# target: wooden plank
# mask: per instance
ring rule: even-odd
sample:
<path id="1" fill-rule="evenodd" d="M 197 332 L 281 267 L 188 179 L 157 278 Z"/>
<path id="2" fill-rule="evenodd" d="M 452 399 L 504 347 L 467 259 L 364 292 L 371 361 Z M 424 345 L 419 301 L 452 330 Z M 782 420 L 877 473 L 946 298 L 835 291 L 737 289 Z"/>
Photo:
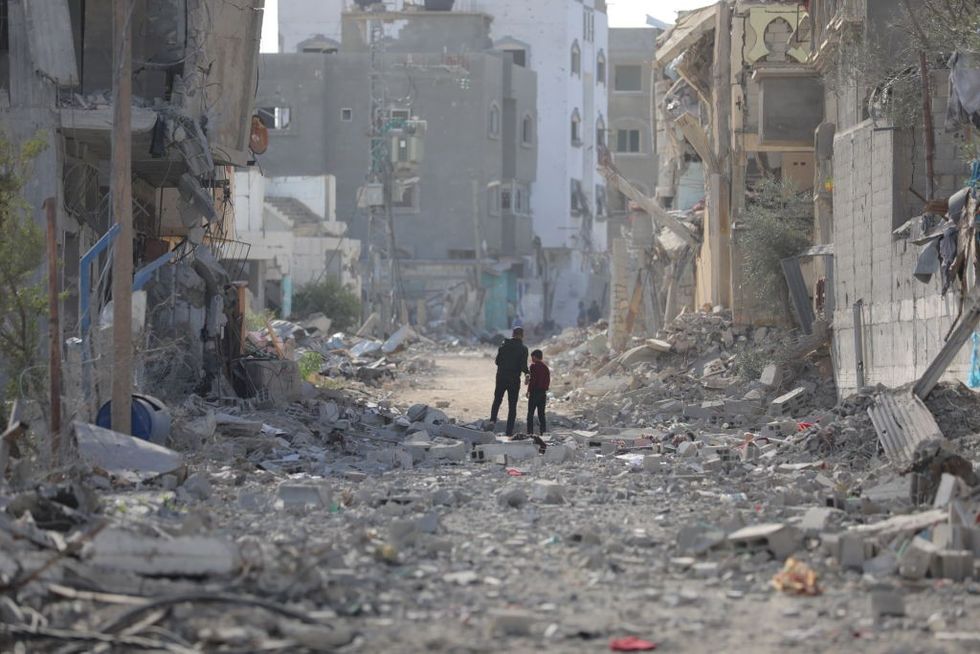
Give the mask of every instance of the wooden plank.
<path id="1" fill-rule="evenodd" d="M 74 42 L 67 0 L 29 0 L 23 4 L 31 57 L 36 70 L 44 76 L 63 86 L 78 85 L 78 69 L 75 55 Z"/>

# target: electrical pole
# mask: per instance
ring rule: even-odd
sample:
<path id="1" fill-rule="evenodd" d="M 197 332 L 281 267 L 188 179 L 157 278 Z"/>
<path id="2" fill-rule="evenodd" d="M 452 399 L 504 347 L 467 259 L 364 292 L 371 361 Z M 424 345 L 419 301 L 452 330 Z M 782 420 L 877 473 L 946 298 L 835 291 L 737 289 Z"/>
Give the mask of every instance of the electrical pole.
<path id="1" fill-rule="evenodd" d="M 51 197 L 44 200 L 43 207 L 46 213 L 47 225 L 48 286 L 49 312 L 49 360 L 51 459 L 52 465 L 57 465 L 59 461 L 61 434 L 61 338 L 59 314 L 59 277 L 58 272 L 56 199 Z"/>
<path id="2" fill-rule="evenodd" d="M 111 423 L 113 430 L 126 434 L 131 433 L 132 357 L 132 302 L 133 254 L 131 149 L 132 62 L 131 43 L 131 11 L 133 0 L 114 0 L 113 21 L 113 99 L 114 117 L 112 137 L 111 178 L 111 200 L 113 220 L 120 226 L 113 262 L 112 294 L 113 300 L 113 342 Z"/>

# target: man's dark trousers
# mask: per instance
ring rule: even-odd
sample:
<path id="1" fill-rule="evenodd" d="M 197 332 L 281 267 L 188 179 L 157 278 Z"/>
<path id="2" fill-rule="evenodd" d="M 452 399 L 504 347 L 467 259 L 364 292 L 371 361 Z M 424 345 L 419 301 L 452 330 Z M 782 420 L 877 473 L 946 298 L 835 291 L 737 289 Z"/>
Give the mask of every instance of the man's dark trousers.
<path id="1" fill-rule="evenodd" d="M 541 436 L 546 433 L 546 426 L 545 409 L 547 397 L 547 390 L 531 390 L 528 402 L 527 429 L 529 435 L 534 433 L 533 424 L 533 419 L 535 411 L 537 410 Z"/>
<path id="2" fill-rule="evenodd" d="M 501 375 L 497 374 L 496 382 L 490 420 L 495 423 L 498 418 L 499 409 L 505 393 L 507 394 L 508 404 L 508 409 L 506 435 L 513 435 L 516 418 L 517 405 L 521 386 L 521 382 L 520 373 L 516 376 L 510 375 Z"/>

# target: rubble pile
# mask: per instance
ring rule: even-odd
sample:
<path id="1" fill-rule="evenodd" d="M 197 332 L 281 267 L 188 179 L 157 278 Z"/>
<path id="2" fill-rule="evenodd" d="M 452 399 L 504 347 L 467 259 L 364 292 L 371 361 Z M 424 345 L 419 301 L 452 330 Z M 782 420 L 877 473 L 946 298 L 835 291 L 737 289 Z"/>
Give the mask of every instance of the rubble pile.
<path id="1" fill-rule="evenodd" d="M 952 384 L 938 387 L 926 402 L 944 433 L 919 443 L 906 461 L 885 447 L 870 415 L 888 390 L 872 387 L 839 403 L 828 402 L 814 380 L 822 373 L 818 354 L 786 363 L 786 352 L 818 351 L 813 343 L 759 328 L 735 328 L 724 314 L 693 314 L 616 358 L 602 349 L 601 328 L 563 334 L 549 342 L 550 362 L 562 381 L 584 379 L 549 410 L 553 430 L 543 439 L 502 436 L 483 420 L 463 424 L 436 404 L 399 405 L 397 385 L 311 383 L 296 400 L 261 401 L 191 396 L 172 410 L 173 425 L 167 443 L 156 444 L 83 423 L 73 424 L 74 467 L 0 489 L 0 647 L 5 651 L 526 651 L 592 652 L 635 644 L 667 651 L 699 651 L 708 642 L 750 642 L 753 650 L 797 645 L 848 650 L 858 637 L 874 651 L 960 647 L 969 652 L 980 642 L 980 584 L 975 576 L 980 550 L 980 481 L 972 463 L 980 458 L 980 433 L 971 432 L 976 396 Z M 287 325 L 272 325 L 293 364 L 314 351 L 355 361 L 398 361 L 398 371 L 436 347 L 418 339 L 408 350 L 390 347 L 398 341 L 301 333 Z M 746 350 L 763 363 L 763 379 L 739 380 Z M 763 354 L 786 366 L 775 373 Z M 574 360 L 587 368 L 576 377 Z"/>
<path id="2" fill-rule="evenodd" d="M 577 334 L 567 332 L 548 344 L 547 349 L 562 380 L 556 392 L 565 403 L 576 406 L 576 414 L 595 426 L 648 427 L 668 425 L 681 431 L 694 422 L 735 429 L 761 429 L 772 418 L 791 414 L 803 417 L 834 406 L 836 394 L 825 344 L 825 329 L 807 337 L 767 327 L 741 327 L 734 325 L 729 312 L 682 314 L 655 338 L 646 340 L 612 358 L 600 331 L 588 332 L 576 347 L 570 344 Z"/>

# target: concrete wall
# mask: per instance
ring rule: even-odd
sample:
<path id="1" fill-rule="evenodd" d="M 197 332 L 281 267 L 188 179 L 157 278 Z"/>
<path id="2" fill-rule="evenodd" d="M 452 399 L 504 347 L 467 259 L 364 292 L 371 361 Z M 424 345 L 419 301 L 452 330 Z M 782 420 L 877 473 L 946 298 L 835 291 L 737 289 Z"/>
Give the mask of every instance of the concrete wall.
<path id="1" fill-rule="evenodd" d="M 834 203 L 835 289 L 834 342 L 840 392 L 845 395 L 856 388 L 853 304 L 863 299 L 865 383 L 900 386 L 915 381 L 942 347 L 947 332 L 957 313 L 958 293 L 952 289 L 944 298 L 940 294 L 941 283 L 937 275 L 925 285 L 912 277 L 919 249 L 905 238 L 892 236 L 893 228 L 921 210 L 921 205 L 905 189 L 923 184 L 922 143 L 913 144 L 907 132 L 877 129 L 870 120 L 838 132 L 834 142 Z M 946 197 L 965 181 L 965 171 L 952 142 L 943 134 L 937 134 L 939 157 L 935 163 L 940 182 L 936 196 Z M 965 379 L 969 361 L 969 344 L 947 372 L 947 378 Z M 945 107 L 945 101 L 937 101 L 937 107 Z"/>
<path id="2" fill-rule="evenodd" d="M 336 179 L 331 175 L 320 175 L 318 176 L 276 177 L 267 179 L 265 194 L 271 196 L 280 196 L 294 198 L 301 201 L 321 218 L 328 222 L 336 222 Z"/>
<path id="3" fill-rule="evenodd" d="M 651 73 L 658 31 L 652 28 L 615 28 L 609 30 L 609 52 L 607 56 L 607 77 L 612 80 L 617 65 L 639 65 L 642 69 L 642 91 L 638 93 L 622 93 L 609 88 L 609 114 L 606 120 L 606 144 L 614 154 L 616 166 L 624 175 L 650 196 L 654 195 L 657 182 L 656 130 L 651 117 L 653 94 Z M 617 153 L 617 131 L 621 129 L 625 130 L 640 129 L 640 153 Z M 622 225 L 627 215 L 625 208 L 620 210 L 614 198 L 610 198 L 611 214 L 610 224 L 616 226 Z"/>

